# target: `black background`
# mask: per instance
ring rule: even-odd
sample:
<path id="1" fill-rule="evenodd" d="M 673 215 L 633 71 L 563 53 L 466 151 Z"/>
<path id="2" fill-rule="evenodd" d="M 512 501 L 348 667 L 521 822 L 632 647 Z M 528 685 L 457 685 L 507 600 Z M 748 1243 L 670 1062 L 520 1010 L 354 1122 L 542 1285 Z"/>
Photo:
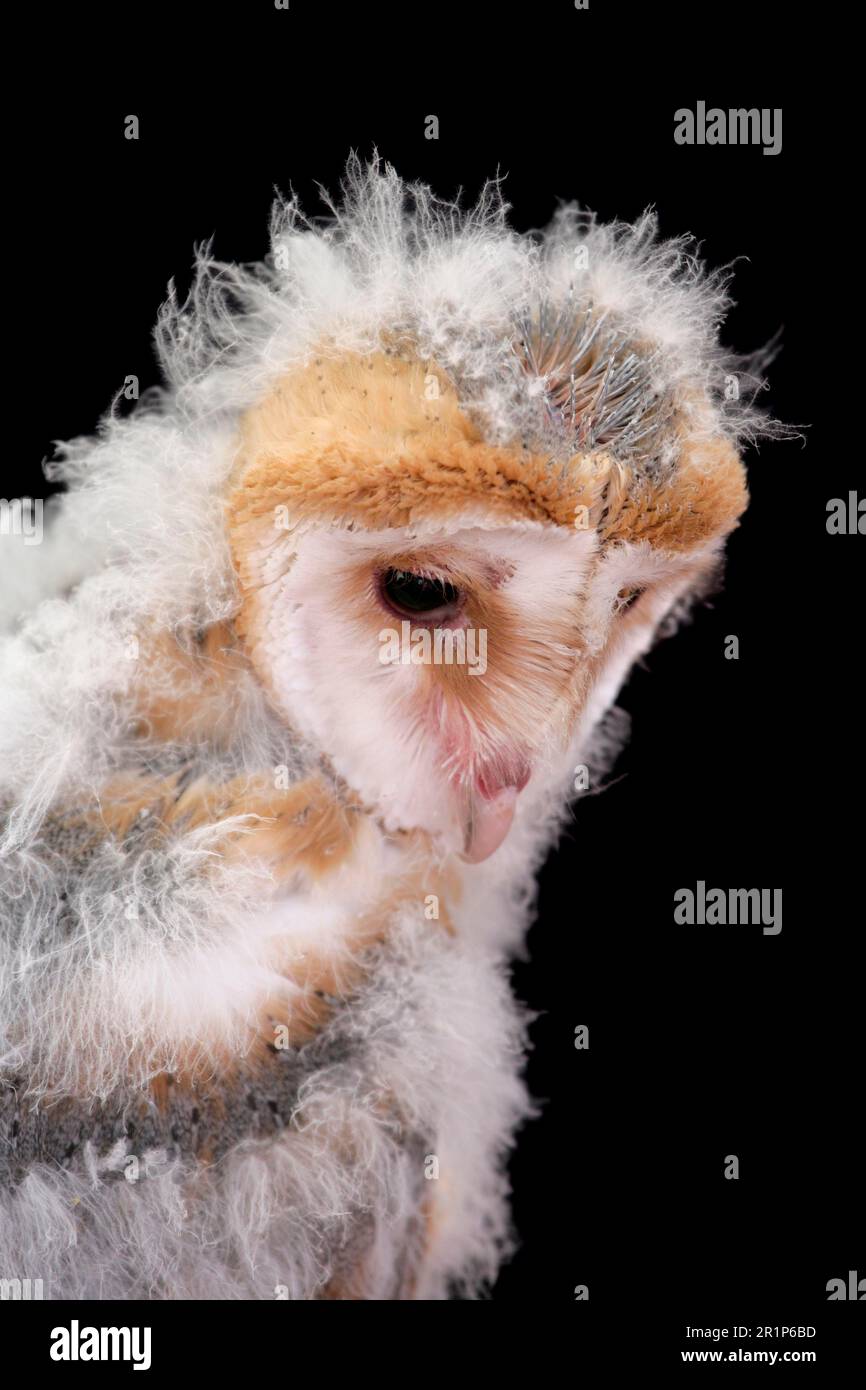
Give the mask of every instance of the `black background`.
<path id="1" fill-rule="evenodd" d="M 515 975 L 518 993 L 539 1012 L 528 1076 L 545 1113 L 521 1135 L 513 1170 L 520 1249 L 493 1291 L 494 1301 L 569 1302 L 578 1283 L 591 1290 L 574 1319 L 664 1318 L 675 1343 L 679 1325 L 818 1320 L 828 1279 L 866 1268 L 857 1207 L 862 1179 L 862 1003 L 854 955 L 861 931 L 858 785 L 861 773 L 855 564 L 863 539 L 826 534 L 826 502 L 862 485 L 862 455 L 832 387 L 835 354 L 826 287 L 838 254 L 819 216 L 832 144 L 807 83 L 779 80 L 779 54 L 793 42 L 779 12 L 750 10 L 752 62 L 743 68 L 740 10 L 719 10 L 699 40 L 688 9 L 552 4 L 525 14 L 301 5 L 285 13 L 260 4 L 235 12 L 198 11 L 207 34 L 183 35 L 173 18 L 154 34 L 120 34 L 110 63 L 86 49 L 75 79 L 54 75 L 23 100 L 7 165 L 7 191 L 13 194 L 11 305 L 15 389 L 5 494 L 48 495 L 38 466 L 55 439 L 90 431 L 127 374 L 157 381 L 149 333 L 170 276 L 187 287 L 193 243 L 214 235 L 216 255 L 234 261 L 263 256 L 273 187 L 298 193 L 307 212 L 318 212 L 317 182 L 336 192 L 348 150 L 381 155 L 444 196 L 474 199 L 486 177 L 500 173 L 519 230 L 546 223 L 560 198 L 629 220 L 654 203 L 664 235 L 694 232 L 710 265 L 739 260 L 724 340 L 738 352 L 761 346 L 783 325 L 783 351 L 771 369 L 767 402 L 779 418 L 804 426 L 805 441 L 767 443 L 747 454 L 752 504 L 730 545 L 725 587 L 633 675 L 620 701 L 633 716 L 632 736 L 603 794 L 580 801 L 572 827 L 542 873 L 539 916 Z M 772 158 L 755 147 L 677 147 L 672 113 L 701 99 L 711 106 L 783 107 L 783 152 Z M 703 878 L 709 886 L 783 888 L 784 929 L 681 927 L 673 922 L 673 893 Z M 590 1051 L 573 1049 L 575 1025 L 590 1026 Z M 140 140 L 124 140 L 124 116 L 139 115 Z M 723 1178 L 725 1155 L 739 1155 L 739 1181 Z M 727 635 L 739 636 L 740 660 L 723 658 Z M 424 139 L 427 115 L 440 117 L 439 140 Z"/>

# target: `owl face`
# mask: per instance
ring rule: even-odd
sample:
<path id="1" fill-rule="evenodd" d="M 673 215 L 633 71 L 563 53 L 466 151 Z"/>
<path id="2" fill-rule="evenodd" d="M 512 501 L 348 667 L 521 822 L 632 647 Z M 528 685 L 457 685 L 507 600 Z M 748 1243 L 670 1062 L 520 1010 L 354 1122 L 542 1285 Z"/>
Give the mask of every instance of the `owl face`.
<path id="1" fill-rule="evenodd" d="M 320 750 L 389 831 L 425 830 L 441 849 L 477 863 L 498 850 L 519 810 L 559 786 L 638 655 L 651 645 L 660 624 L 716 564 L 724 520 L 695 525 L 701 506 L 693 488 L 679 538 L 654 498 L 665 543 L 655 544 L 637 528 L 617 534 L 605 523 L 630 505 L 627 481 L 610 458 L 580 459 L 563 473 L 522 446 L 492 447 L 463 411 L 452 388 L 425 363 L 378 357 L 323 359 L 286 379 L 244 422 L 235 490 L 229 504 L 232 547 L 243 593 L 238 624 L 252 663 L 277 711 Z"/>

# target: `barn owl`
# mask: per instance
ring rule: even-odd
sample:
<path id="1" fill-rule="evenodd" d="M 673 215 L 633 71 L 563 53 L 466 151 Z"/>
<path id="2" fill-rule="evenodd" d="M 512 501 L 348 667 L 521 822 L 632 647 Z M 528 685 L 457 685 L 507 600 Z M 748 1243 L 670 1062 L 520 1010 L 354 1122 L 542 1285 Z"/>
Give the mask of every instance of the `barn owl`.
<path id="1" fill-rule="evenodd" d="M 442 203 L 380 162 L 352 161 L 326 219 L 307 221 L 293 200 L 276 205 L 269 256 L 258 266 L 223 265 L 203 246 L 189 298 L 170 292 L 155 332 L 166 383 L 129 407 L 120 392 L 96 437 L 67 443 L 49 469 L 67 488 L 47 505 L 41 546 L 4 535 L 6 591 L 0 767 L 3 921 L 0 943 L 0 1277 L 42 1279 L 46 1298 L 415 1300 L 483 1296 L 513 1247 L 506 1163 L 516 1130 L 534 1111 L 522 1078 L 527 1019 L 508 986 L 508 966 L 531 920 L 534 875 L 569 812 L 578 768 L 593 767 L 626 673 L 716 574 L 723 546 L 748 501 L 739 444 L 760 426 L 746 372 L 718 346 L 727 277 L 705 271 L 687 238 L 661 242 L 653 215 L 608 226 L 570 205 L 540 234 L 515 233 L 495 184 L 468 210 Z"/>

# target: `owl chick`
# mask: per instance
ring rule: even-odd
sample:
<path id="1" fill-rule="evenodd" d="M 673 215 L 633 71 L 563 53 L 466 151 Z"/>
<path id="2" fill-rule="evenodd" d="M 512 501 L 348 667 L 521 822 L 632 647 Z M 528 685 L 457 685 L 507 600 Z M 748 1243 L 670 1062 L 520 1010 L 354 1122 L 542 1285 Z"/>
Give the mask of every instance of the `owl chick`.
<path id="1" fill-rule="evenodd" d="M 437 1299 L 483 1293 L 512 1247 L 505 1166 L 516 1128 L 533 1110 L 521 1078 L 526 1022 L 507 985 L 508 962 L 528 927 L 535 872 L 568 812 L 576 767 L 591 764 L 617 693 L 632 664 L 711 577 L 748 498 L 736 441 L 758 428 L 745 371 L 718 348 L 726 278 L 705 273 L 686 239 L 659 243 L 653 217 L 609 227 L 568 206 L 543 235 L 515 234 L 494 185 L 465 213 L 403 183 L 389 166 L 352 162 L 328 221 L 308 224 L 293 202 L 277 205 L 268 260 L 252 268 L 219 265 L 203 247 L 190 299 L 168 298 L 156 334 L 167 383 L 127 413 L 117 401 L 97 437 L 68 443 L 50 469 L 68 489 L 48 506 L 42 546 L 3 545 L 15 577 L 2 647 L 2 936 L 0 940 L 0 1275 L 41 1279 L 50 1298 Z"/>

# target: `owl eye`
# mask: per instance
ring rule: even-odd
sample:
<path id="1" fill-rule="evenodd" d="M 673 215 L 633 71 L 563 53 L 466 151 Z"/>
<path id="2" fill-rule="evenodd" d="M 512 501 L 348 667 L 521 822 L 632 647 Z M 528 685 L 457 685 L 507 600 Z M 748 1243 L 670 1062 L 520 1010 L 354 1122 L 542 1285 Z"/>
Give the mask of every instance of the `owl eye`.
<path id="1" fill-rule="evenodd" d="M 616 612 L 621 615 L 631 609 L 645 591 L 644 587 L 636 586 L 632 586 L 620 590 L 617 596 Z"/>
<path id="2" fill-rule="evenodd" d="M 399 569 L 388 569 L 379 578 L 380 593 L 387 606 L 403 617 L 447 618 L 456 613 L 461 601 L 461 592 L 445 580 L 430 577 Z"/>

